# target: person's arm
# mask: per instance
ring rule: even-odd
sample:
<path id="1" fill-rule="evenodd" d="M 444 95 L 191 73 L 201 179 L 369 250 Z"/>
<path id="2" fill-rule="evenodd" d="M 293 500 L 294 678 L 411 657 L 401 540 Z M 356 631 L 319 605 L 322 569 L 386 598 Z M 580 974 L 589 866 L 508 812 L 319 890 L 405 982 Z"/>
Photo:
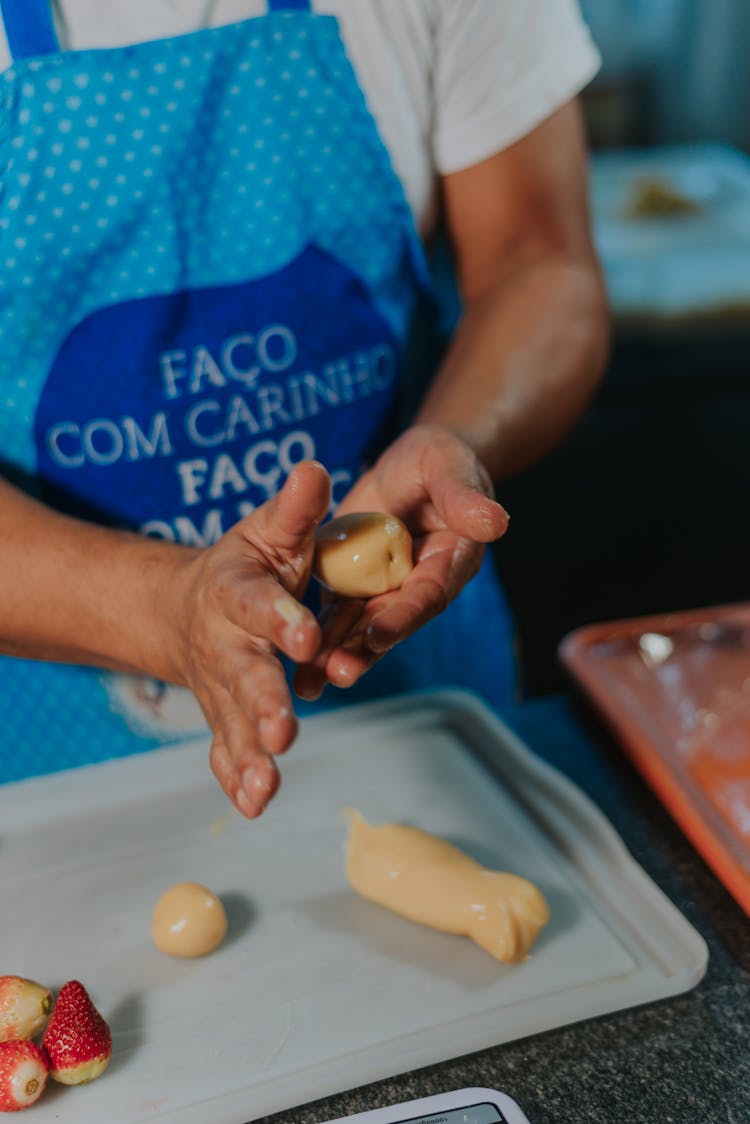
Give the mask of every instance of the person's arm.
<path id="1" fill-rule="evenodd" d="M 0 649 L 4 654 L 142 672 L 164 680 L 181 681 L 175 656 L 157 630 L 148 627 L 148 622 L 166 615 L 166 597 L 175 575 L 195 552 L 178 546 L 71 518 L 51 509 L 0 479 Z"/>
<path id="2" fill-rule="evenodd" d="M 307 462 L 296 467 L 278 495 L 230 529 L 214 546 L 197 550 L 83 522 L 55 512 L 0 480 L 0 650 L 6 654 L 136 671 L 192 688 L 214 734 L 209 762 L 225 792 L 245 816 L 259 815 L 279 785 L 279 775 L 273 758 L 291 745 L 298 728 L 278 651 L 303 662 L 316 654 L 321 630 L 312 613 L 297 600 L 307 586 L 312 563 L 315 527 L 329 509 L 330 480 L 322 465 Z"/>
<path id="3" fill-rule="evenodd" d="M 417 421 L 443 425 L 469 443 L 496 483 L 540 459 L 564 437 L 587 404 L 603 372 L 609 341 L 609 322 L 603 281 L 591 239 L 587 199 L 586 150 L 578 103 L 573 100 L 509 149 L 479 164 L 443 177 L 444 214 L 453 249 L 464 311 L 448 353 L 421 406 Z"/>
<path id="4" fill-rule="evenodd" d="M 400 590 L 363 603 L 338 601 L 326 619 L 322 646 L 312 662 L 298 670 L 294 687 L 305 698 L 316 698 L 329 680 L 340 688 L 353 685 L 381 655 L 442 611 L 478 569 L 485 544 L 496 540 L 507 530 L 507 515 L 492 499 L 494 484 L 543 456 L 565 435 L 585 407 L 603 372 L 609 339 L 607 306 L 602 278 L 591 241 L 587 202 L 586 153 L 578 105 L 572 101 L 512 147 L 477 165 L 443 178 L 445 217 L 453 245 L 464 310 L 451 346 L 425 397 L 414 423 L 354 486 L 339 510 L 384 510 L 402 517 L 415 537 L 417 565 Z"/>

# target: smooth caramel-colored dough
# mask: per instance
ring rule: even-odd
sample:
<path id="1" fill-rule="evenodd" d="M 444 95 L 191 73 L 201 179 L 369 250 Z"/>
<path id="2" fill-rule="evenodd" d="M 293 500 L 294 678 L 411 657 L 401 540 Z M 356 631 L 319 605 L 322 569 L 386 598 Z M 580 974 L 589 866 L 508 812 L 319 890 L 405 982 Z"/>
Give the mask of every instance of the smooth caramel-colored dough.
<path id="1" fill-rule="evenodd" d="M 157 902 L 152 916 L 151 933 L 153 942 L 160 951 L 175 957 L 196 957 L 205 955 L 218 947 L 223 940 L 227 930 L 227 917 L 220 899 L 204 885 L 193 882 L 183 882 L 173 886 L 164 893 Z"/>
<path id="2" fill-rule="evenodd" d="M 363 896 L 414 921 L 446 932 L 467 936 L 500 961 L 507 963 L 517 962 L 527 955 L 541 928 L 549 920 L 549 909 L 541 892 L 528 880 L 513 874 L 489 870 L 451 844 L 415 827 L 389 824 L 373 827 L 356 810 L 348 810 L 349 830 L 347 845 L 347 876 L 352 887 Z"/>
<path id="3" fill-rule="evenodd" d="M 313 570 L 316 577 L 326 587 L 344 597 L 368 598 L 399 588 L 413 568 L 411 535 L 402 521 L 394 516 L 378 512 L 357 512 L 334 518 L 319 528 L 316 534 L 316 546 Z"/>

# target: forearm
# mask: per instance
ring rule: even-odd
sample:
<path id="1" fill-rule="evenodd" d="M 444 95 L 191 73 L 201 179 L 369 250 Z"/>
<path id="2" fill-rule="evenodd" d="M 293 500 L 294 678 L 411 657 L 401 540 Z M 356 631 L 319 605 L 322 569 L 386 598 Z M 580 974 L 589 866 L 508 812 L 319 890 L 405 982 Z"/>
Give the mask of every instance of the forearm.
<path id="1" fill-rule="evenodd" d="M 559 255 L 521 266 L 469 301 L 448 353 L 427 394 L 417 420 L 444 425 L 469 442 L 496 482 L 513 474 L 544 456 L 565 436 L 585 408 L 602 375 L 609 342 L 608 316 L 600 273 L 594 260 Z"/>
<path id="2" fill-rule="evenodd" d="M 69 518 L 45 507 L 0 480 L 0 650 L 7 654 L 139 671 L 172 681 L 182 681 L 180 672 L 164 642 L 164 623 L 170 616 L 176 576 L 190 553 L 185 548 Z"/>

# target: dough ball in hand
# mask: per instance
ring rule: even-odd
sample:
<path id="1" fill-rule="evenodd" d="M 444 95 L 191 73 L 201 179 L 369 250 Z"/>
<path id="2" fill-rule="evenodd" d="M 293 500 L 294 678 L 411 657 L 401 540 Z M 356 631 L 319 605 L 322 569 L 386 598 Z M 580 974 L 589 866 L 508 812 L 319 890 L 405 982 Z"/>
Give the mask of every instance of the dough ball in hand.
<path id="1" fill-rule="evenodd" d="M 377 512 L 357 512 L 334 518 L 319 528 L 316 534 L 314 573 L 319 582 L 334 593 L 351 598 L 368 598 L 399 588 L 413 568 L 411 535 L 403 522 L 395 516 Z"/>

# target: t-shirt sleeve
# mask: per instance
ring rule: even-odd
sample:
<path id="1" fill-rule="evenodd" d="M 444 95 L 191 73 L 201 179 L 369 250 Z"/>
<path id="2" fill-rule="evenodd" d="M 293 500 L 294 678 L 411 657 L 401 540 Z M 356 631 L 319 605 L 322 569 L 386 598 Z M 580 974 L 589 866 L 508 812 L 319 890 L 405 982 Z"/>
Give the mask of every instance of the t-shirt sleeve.
<path id="1" fill-rule="evenodd" d="M 433 159 L 437 170 L 445 175 L 484 160 L 519 140 L 584 88 L 600 68 L 600 57 L 574 0 L 445 0 L 441 0 L 435 19 Z"/>

